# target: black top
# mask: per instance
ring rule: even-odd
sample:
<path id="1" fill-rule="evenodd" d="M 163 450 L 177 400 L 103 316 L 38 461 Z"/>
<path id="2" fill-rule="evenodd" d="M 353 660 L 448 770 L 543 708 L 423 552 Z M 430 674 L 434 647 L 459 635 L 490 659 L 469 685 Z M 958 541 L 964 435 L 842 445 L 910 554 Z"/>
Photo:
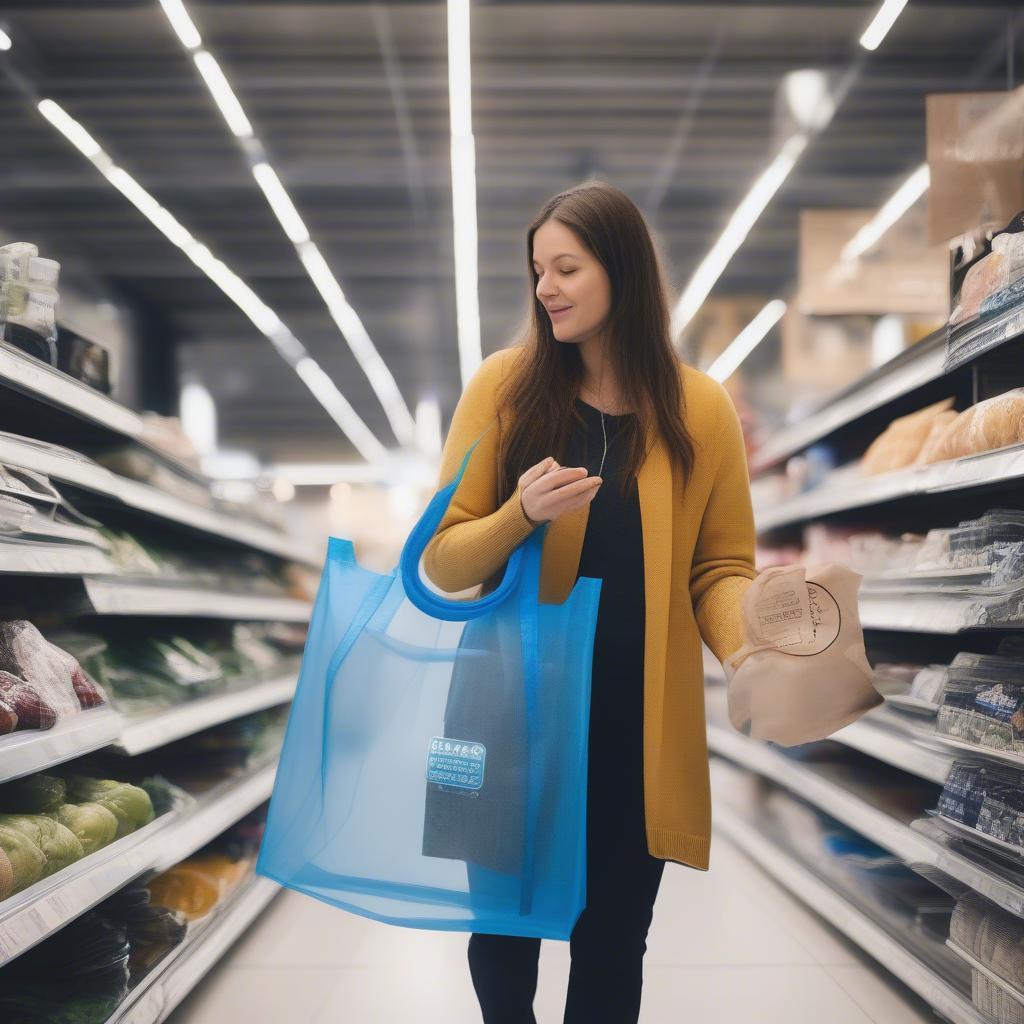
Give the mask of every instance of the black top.
<path id="1" fill-rule="evenodd" d="M 642 526 L 636 478 L 631 481 L 625 500 L 619 490 L 628 450 L 619 431 L 633 414 L 603 414 L 608 447 L 601 476 L 604 481 L 589 506 L 589 516 L 577 575 L 602 579 L 592 665 L 590 748 L 591 781 L 622 814 L 626 805 L 635 808 L 642 800 L 643 673 L 645 606 Z M 589 475 L 597 475 L 604 446 L 600 410 L 577 398 L 577 406 L 584 419 L 584 428 L 577 427 L 570 438 L 566 466 L 585 466 Z"/>

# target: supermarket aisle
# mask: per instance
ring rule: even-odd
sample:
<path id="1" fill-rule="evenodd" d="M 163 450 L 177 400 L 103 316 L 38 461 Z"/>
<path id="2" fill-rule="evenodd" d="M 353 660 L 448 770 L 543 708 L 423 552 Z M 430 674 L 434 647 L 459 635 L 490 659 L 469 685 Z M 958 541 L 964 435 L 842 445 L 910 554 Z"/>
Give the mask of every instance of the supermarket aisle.
<path id="1" fill-rule="evenodd" d="M 718 832 L 714 835 L 711 872 L 701 874 L 670 865 L 666 870 L 649 941 L 642 1021 L 646 1024 L 815 1024 L 826 1019 L 835 1024 L 921 1024 L 937 1020 L 930 1008 L 832 928 L 802 906 Z M 447 935 L 379 925 L 286 891 L 168 1020 L 170 1024 L 272 1024 L 279 1022 L 379 1024 L 471 1022 L 480 1019 L 466 964 L 464 934 Z M 569 959 L 567 943 L 543 943 L 536 1008 L 538 1024 L 561 1024 Z"/>

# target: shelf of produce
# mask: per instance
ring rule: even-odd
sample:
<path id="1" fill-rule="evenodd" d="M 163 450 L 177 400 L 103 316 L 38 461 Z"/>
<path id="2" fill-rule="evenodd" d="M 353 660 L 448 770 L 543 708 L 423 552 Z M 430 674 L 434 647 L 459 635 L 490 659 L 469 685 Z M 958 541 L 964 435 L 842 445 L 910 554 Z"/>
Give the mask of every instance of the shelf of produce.
<path id="1" fill-rule="evenodd" d="M 151 867 L 159 844 L 178 820 L 178 811 L 170 811 L 141 828 L 40 881 L 0 903 L 0 967 L 35 945 L 112 894 Z"/>
<path id="2" fill-rule="evenodd" d="M 0 540 L 0 574 L 79 576 L 92 573 L 101 574 L 115 572 L 116 568 L 104 551 L 77 544 L 28 541 L 8 542 Z"/>
<path id="3" fill-rule="evenodd" d="M 849 725 L 831 734 L 828 739 L 851 747 L 921 778 L 940 784 L 944 783 L 956 757 L 932 730 L 912 724 L 906 720 L 909 716 L 898 715 L 886 706 L 880 706 Z M 727 696 L 724 685 L 719 684 L 706 691 L 706 704 L 719 722 L 728 723 Z M 721 728 L 733 728 L 730 724 Z"/>
<path id="4" fill-rule="evenodd" d="M 139 415 L 96 390 L 74 379 L 62 372 L 23 353 L 6 343 L 0 342 L 0 385 L 13 388 L 43 404 L 59 408 L 63 411 L 119 434 L 138 440 L 143 432 L 143 420 Z"/>
<path id="5" fill-rule="evenodd" d="M 929 336 L 863 378 L 828 402 L 824 407 L 804 417 L 797 423 L 773 429 L 770 437 L 760 445 L 751 465 L 752 477 L 870 412 L 944 375 L 945 347 L 945 328 Z"/>
<path id="6" fill-rule="evenodd" d="M 839 930 L 954 1024 L 989 1024 L 967 995 L 915 956 L 898 940 L 829 884 L 749 823 L 740 812 L 722 801 L 716 804 L 715 825 L 720 831 L 786 888 Z"/>
<path id="7" fill-rule="evenodd" d="M 311 612 L 311 603 L 295 598 L 270 596 L 256 593 L 237 593 L 201 589 L 197 587 L 166 582 L 159 579 L 147 580 L 100 577 L 84 577 L 83 582 L 88 601 L 95 613 L 115 615 L 193 616 L 241 620 L 307 622 Z"/>
<path id="8" fill-rule="evenodd" d="M 22 730 L 0 737 L 0 782 L 18 778 L 91 752 L 116 741 L 122 730 L 122 716 L 110 706 L 100 706 L 71 715 L 48 730 Z"/>
<path id="9" fill-rule="evenodd" d="M 244 777 L 227 779 L 199 798 L 196 806 L 178 818 L 174 827 L 163 835 L 151 866 L 157 870 L 165 870 L 187 857 L 265 801 L 270 798 L 277 767 L 277 755 L 272 761 L 249 771 Z"/>
<path id="10" fill-rule="evenodd" d="M 134 755 L 153 749 L 211 726 L 290 701 L 295 691 L 296 675 L 292 673 L 282 677 L 254 683 L 246 688 L 193 700 L 181 706 L 148 714 L 124 716 L 120 736 L 116 739 L 114 749 L 120 753 Z"/>
<path id="11" fill-rule="evenodd" d="M 782 786 L 910 864 L 922 864 L 934 867 L 984 895 L 1009 911 L 1024 916 L 1024 888 L 995 870 L 991 870 L 970 857 L 948 847 L 929 834 L 935 831 L 930 818 L 919 819 L 909 825 L 878 808 L 871 806 L 859 797 L 806 766 L 794 761 L 763 743 L 745 737 L 730 726 L 712 724 L 708 728 L 709 750 Z"/>
<path id="12" fill-rule="evenodd" d="M 319 566 L 322 562 L 317 553 L 289 536 L 257 522 L 248 522 L 214 509 L 204 507 L 150 485 L 123 477 L 92 461 L 62 456 L 59 452 L 31 444 L 12 435 L 0 433 L 0 461 L 44 473 L 58 483 L 67 483 L 114 500 L 151 515 L 293 561 Z"/>
<path id="13" fill-rule="evenodd" d="M 166 1019 L 267 906 L 280 891 L 280 886 L 266 878 L 256 877 L 231 896 L 224 907 L 214 912 L 207 926 L 190 933 L 180 947 L 173 951 L 144 978 L 139 987 L 108 1020 L 107 1024 L 158 1024 Z"/>
<path id="14" fill-rule="evenodd" d="M 759 533 L 810 520 L 829 514 L 872 506 L 916 496 L 1012 484 L 1024 477 L 1024 445 L 1018 444 L 992 451 L 929 465 L 916 466 L 887 473 L 863 477 L 830 488 L 827 481 L 820 487 L 777 504 L 755 510 L 756 525 Z"/>
<path id="15" fill-rule="evenodd" d="M 271 796 L 276 766 L 276 758 L 241 778 L 228 778 L 198 799 L 195 806 L 172 810 L 144 827 L 73 864 L 0 903 L 0 967 L 55 932 L 146 871 L 165 870 L 196 851 Z"/>

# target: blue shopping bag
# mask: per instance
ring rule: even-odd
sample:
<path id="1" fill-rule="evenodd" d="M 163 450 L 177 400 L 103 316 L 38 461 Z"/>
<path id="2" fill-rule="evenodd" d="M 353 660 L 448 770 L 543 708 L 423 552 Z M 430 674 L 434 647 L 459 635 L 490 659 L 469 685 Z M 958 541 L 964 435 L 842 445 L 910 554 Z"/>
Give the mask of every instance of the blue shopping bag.
<path id="1" fill-rule="evenodd" d="M 539 604 L 541 554 L 547 523 L 537 528 L 511 555 L 497 589 L 473 601 L 450 600 L 428 588 L 419 575 L 419 562 L 447 509 L 479 439 L 469 449 L 454 480 L 434 496 L 403 546 L 398 566 L 385 576 L 358 566 L 351 541 L 330 537 L 256 867 L 257 874 L 362 916 L 405 927 L 567 939 L 585 903 L 587 766 L 592 658 L 601 580 L 581 576 L 563 604 Z"/>

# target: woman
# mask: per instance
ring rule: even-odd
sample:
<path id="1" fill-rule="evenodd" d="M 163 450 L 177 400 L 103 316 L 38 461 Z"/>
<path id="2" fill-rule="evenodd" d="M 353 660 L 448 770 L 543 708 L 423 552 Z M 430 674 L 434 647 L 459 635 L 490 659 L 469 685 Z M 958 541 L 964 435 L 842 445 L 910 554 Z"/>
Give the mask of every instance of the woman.
<path id="1" fill-rule="evenodd" d="M 587 901 L 569 940 L 572 959 L 564 1024 L 627 1024 L 638 1019 L 646 938 L 665 860 L 708 871 L 711 816 L 700 638 L 721 661 L 743 644 L 741 598 L 754 577 L 754 529 L 745 448 L 737 414 L 722 384 L 677 360 L 670 341 L 668 291 L 643 215 L 622 191 L 599 181 L 560 193 L 548 202 L 528 230 L 527 257 L 534 293 L 525 344 L 489 355 L 469 382 L 455 412 L 442 457 L 441 481 L 451 481 L 470 443 L 484 435 L 424 557 L 426 575 L 448 592 L 499 582 L 509 556 L 540 522 L 551 523 L 544 541 L 540 601 L 562 603 L 580 575 L 602 579 L 592 670 L 587 821 Z M 469 965 L 486 1024 L 534 1023 L 532 1004 L 536 988 L 540 939 L 474 933 L 469 940 Z"/>

